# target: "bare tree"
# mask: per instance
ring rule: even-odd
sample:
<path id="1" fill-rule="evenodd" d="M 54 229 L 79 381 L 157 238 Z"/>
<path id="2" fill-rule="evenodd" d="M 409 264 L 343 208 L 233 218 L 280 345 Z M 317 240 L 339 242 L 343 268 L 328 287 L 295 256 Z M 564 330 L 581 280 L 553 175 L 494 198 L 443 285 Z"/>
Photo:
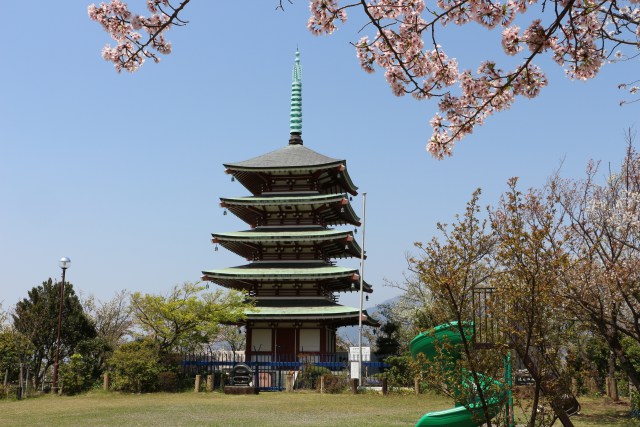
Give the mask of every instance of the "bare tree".
<path id="1" fill-rule="evenodd" d="M 597 184 L 598 164 L 593 162 L 588 166 L 586 177 L 581 181 L 563 180 L 556 176 L 552 181 L 552 187 L 568 218 L 568 230 L 574 261 L 570 274 L 566 278 L 563 289 L 566 294 L 568 308 L 580 319 L 589 323 L 605 340 L 636 388 L 640 391 L 640 374 L 631 362 L 622 343 L 622 337 L 626 336 L 640 343 L 640 156 L 632 145 L 633 135 L 629 131 L 627 137 L 628 145 L 626 155 L 619 170 L 615 173 L 609 170 L 604 185 Z"/>

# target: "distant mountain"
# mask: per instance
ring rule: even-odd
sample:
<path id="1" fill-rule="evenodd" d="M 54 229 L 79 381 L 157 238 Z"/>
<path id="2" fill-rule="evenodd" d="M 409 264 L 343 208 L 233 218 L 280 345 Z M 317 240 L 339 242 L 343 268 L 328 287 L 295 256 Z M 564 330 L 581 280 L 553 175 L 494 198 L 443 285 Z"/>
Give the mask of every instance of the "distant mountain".
<path id="1" fill-rule="evenodd" d="M 341 327 L 338 331 L 338 335 L 346 341 L 350 343 L 354 346 L 358 346 L 359 337 L 359 333 L 358 326 L 347 326 L 345 327 Z M 395 297 L 384 301 L 374 306 L 365 309 L 369 316 L 376 318 L 380 323 L 384 323 L 386 319 L 381 313 L 381 306 L 387 305 L 395 303 L 400 297 Z"/>

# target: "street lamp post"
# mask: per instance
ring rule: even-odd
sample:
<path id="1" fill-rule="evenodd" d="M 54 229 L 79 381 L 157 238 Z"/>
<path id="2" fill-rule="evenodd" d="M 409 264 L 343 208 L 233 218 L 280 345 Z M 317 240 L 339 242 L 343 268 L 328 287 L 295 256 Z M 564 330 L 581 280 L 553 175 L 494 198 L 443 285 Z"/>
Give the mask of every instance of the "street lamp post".
<path id="1" fill-rule="evenodd" d="M 56 347 L 54 366 L 53 379 L 52 390 L 54 394 L 58 392 L 57 382 L 58 376 L 59 358 L 60 342 L 61 332 L 62 314 L 64 294 L 65 278 L 66 269 L 69 268 L 71 261 L 68 257 L 64 257 L 60 259 L 59 264 L 62 270 L 62 281 L 60 289 L 60 296 L 58 318 L 57 332 Z"/>

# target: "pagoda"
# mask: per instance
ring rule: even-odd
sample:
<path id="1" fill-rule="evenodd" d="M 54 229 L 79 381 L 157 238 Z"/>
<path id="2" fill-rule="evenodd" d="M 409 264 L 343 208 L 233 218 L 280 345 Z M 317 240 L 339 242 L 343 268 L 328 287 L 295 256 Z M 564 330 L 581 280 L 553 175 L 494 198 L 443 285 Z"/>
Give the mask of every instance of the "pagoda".
<path id="1" fill-rule="evenodd" d="M 212 242 L 246 259 L 248 264 L 235 267 L 203 271 L 203 279 L 230 289 L 242 290 L 255 300 L 255 308 L 246 312 L 246 361 L 265 360 L 271 361 L 298 360 L 301 355 L 324 355 L 336 352 L 336 331 L 338 327 L 359 324 L 360 309 L 338 304 L 338 293 L 361 289 L 358 269 L 337 266 L 333 260 L 339 258 L 362 257 L 362 249 L 355 240 L 353 227 L 360 227 L 360 220 L 350 204 L 351 196 L 357 195 L 357 190 L 348 173 L 345 160 L 324 156 L 304 146 L 302 139 L 300 52 L 296 52 L 292 86 L 289 143 L 282 148 L 245 161 L 224 164 L 227 172 L 252 194 L 246 197 L 222 197 L 220 205 L 249 225 L 250 230 L 212 234 Z M 377 326 L 377 322 L 362 311 L 362 324 Z M 372 293 L 372 287 L 363 281 L 363 292 Z M 331 227 L 351 225 L 349 230 L 335 229 Z"/>

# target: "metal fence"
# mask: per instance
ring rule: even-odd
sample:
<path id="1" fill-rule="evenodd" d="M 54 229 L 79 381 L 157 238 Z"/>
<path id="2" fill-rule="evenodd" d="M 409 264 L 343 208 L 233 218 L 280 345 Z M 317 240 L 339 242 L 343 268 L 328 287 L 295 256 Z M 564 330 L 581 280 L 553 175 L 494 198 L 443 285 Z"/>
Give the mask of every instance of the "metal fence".
<path id="1" fill-rule="evenodd" d="M 315 387 L 315 382 L 310 380 L 316 377 L 312 371 L 316 373 L 323 367 L 334 374 L 349 375 L 350 363 L 347 352 L 302 354 L 283 354 L 279 353 L 275 358 L 273 354 L 247 354 L 240 352 L 219 351 L 221 352 L 214 352 L 185 355 L 182 364 L 184 374 L 189 377 L 197 375 L 213 375 L 215 389 L 224 386 L 227 382 L 228 374 L 234 366 L 240 363 L 248 365 L 254 371 L 254 382 L 261 391 L 278 391 L 286 389 L 286 375 L 292 375 L 296 387 Z M 377 373 L 387 365 L 381 362 L 363 362 L 365 382 L 375 382 L 371 376 Z"/>

